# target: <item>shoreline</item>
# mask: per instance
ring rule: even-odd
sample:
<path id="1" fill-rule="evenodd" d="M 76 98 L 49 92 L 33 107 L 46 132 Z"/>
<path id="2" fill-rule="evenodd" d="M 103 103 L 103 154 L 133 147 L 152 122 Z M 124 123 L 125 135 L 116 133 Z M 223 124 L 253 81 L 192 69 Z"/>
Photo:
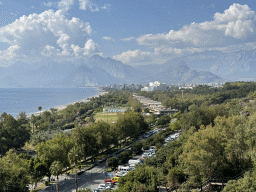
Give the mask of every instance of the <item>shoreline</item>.
<path id="1" fill-rule="evenodd" d="M 57 109 L 57 113 L 58 112 L 64 109 L 69 105 L 74 104 L 80 102 L 78 103 L 82 102 L 86 102 L 85 103 L 90 101 L 91 98 L 98 97 L 102 95 L 104 95 L 108 93 L 108 92 L 103 90 L 99 88 L 97 88 L 98 92 L 99 93 L 93 96 L 89 97 L 88 97 L 84 99 L 80 100 L 70 103 L 57 106 L 53 107 L 50 107 L 56 109 Z M 37 116 L 46 111 L 50 111 L 50 108 L 48 109 L 42 110 L 41 112 L 37 111 L 38 112 L 34 112 L 27 114 L 27 118 L 31 118 L 31 116 L 32 114 L 36 116 Z"/>

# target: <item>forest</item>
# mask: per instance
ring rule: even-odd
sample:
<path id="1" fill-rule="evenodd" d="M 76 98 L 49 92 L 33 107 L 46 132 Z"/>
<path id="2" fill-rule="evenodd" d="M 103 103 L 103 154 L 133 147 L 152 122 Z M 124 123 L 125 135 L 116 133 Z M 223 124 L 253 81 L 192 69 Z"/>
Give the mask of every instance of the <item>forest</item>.
<path id="1" fill-rule="evenodd" d="M 136 140 L 138 136 L 150 130 L 149 125 L 154 124 L 159 127 L 169 127 L 164 131 L 160 132 L 142 142 L 136 143 L 132 147 L 136 152 L 136 145 L 145 149 L 151 145 L 156 145 L 158 149 L 156 156 L 145 160 L 143 164 L 120 179 L 116 192 L 137 191 L 157 191 L 157 186 L 164 186 L 168 189 L 176 189 L 180 191 L 200 191 L 200 187 L 204 182 L 214 178 L 226 180 L 227 184 L 224 188 L 208 188 L 209 191 L 256 191 L 256 172 L 254 168 L 256 164 L 255 148 L 256 144 L 256 101 L 256 82 L 229 82 L 218 88 L 203 86 L 198 86 L 190 90 L 184 90 L 183 97 L 180 89 L 172 88 L 166 91 L 146 92 L 136 91 L 137 95 L 145 96 L 157 101 L 161 101 L 164 106 L 180 110 L 175 115 L 158 117 L 153 114 L 146 116 L 142 105 L 132 97 L 133 92 L 110 90 L 108 94 L 92 99 L 86 103 L 76 103 L 59 112 L 54 109 L 42 112 L 39 116 L 27 117 L 23 111 L 15 118 L 5 113 L 1 114 L 0 129 L 0 150 L 1 154 L 0 169 L 0 191 L 28 191 L 27 184 L 32 183 L 36 184 L 43 176 L 60 175 L 63 168 L 73 165 L 77 166 L 88 157 L 92 157 L 92 162 L 100 152 L 113 146 L 119 146 L 121 140 Z M 120 114 L 116 123 L 108 123 L 100 121 L 95 124 L 94 113 L 102 111 L 103 107 L 110 105 L 132 107 L 124 113 Z M 164 137 L 177 129 L 183 131 L 179 138 L 163 146 Z M 37 154 L 36 158 L 18 152 L 26 149 L 35 150 Z M 62 132 L 66 129 L 72 129 L 72 132 Z M 235 176 L 243 174 L 238 180 Z M 175 123 L 170 123 L 172 119 L 176 119 Z"/>

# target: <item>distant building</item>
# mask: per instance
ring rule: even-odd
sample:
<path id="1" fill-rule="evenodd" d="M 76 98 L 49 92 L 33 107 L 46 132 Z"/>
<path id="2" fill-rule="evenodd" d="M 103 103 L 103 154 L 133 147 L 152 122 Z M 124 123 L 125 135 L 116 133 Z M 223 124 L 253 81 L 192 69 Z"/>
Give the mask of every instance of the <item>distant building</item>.
<path id="1" fill-rule="evenodd" d="M 159 111 L 160 115 L 165 115 L 166 114 L 173 115 L 178 112 L 178 109 L 174 109 L 168 108 L 169 109 L 164 109 Z"/>
<path id="2" fill-rule="evenodd" d="M 150 85 L 140 89 L 142 90 L 140 91 L 158 91 L 156 90 L 160 91 L 164 91 L 169 87 L 164 83 L 162 83 L 158 81 L 153 81 L 155 82 L 151 82 L 148 84 Z"/>
<path id="3" fill-rule="evenodd" d="M 106 113 L 108 112 L 109 113 L 124 112 L 129 108 L 123 107 L 105 107 L 107 108 L 103 108 L 103 112 Z"/>

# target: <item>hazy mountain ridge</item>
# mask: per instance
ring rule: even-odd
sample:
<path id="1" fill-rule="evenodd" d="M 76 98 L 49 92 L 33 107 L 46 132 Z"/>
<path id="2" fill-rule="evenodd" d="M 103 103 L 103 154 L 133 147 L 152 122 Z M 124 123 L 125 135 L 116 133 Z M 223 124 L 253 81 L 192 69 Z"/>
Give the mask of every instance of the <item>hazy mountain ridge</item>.
<path id="1" fill-rule="evenodd" d="M 49 60 L 46 62 L 38 62 L 34 64 L 30 64 L 22 62 L 18 64 L 18 62 L 11 66 L 4 68 L 0 68 L 0 71 L 4 71 L 0 75 L 0 81 L 2 81 L 1 87 L 8 87 L 8 85 L 30 87 L 79 87 L 88 85 L 92 85 L 123 84 L 121 83 L 132 84 L 142 84 L 147 83 L 150 81 L 158 80 L 168 84 L 187 83 L 202 83 L 215 82 L 222 79 L 214 74 L 206 75 L 202 72 L 197 72 L 196 70 L 192 70 L 185 62 L 176 62 L 170 61 L 165 64 L 148 66 L 149 68 L 153 69 L 153 73 L 145 66 L 139 69 L 126 65 L 119 61 L 109 58 L 105 58 L 98 56 L 93 56 L 87 60 L 79 59 L 73 62 L 62 62 L 60 63 Z M 9 84 L 7 80 L 3 81 L 1 80 L 9 76 Z"/>
<path id="2" fill-rule="evenodd" d="M 187 63 L 190 68 L 195 70 L 199 72 L 203 71 L 207 71 L 220 77 L 224 79 L 235 81 L 247 81 L 249 80 L 256 81 L 256 76 L 255 78 L 256 70 L 256 49 L 254 50 L 244 50 L 233 52 L 226 53 L 219 51 L 210 51 L 198 52 L 185 56 L 172 59 L 163 64 L 159 64 L 145 65 L 136 66 L 135 68 L 140 70 L 144 68 L 146 71 L 152 75 L 156 75 L 167 70 L 171 67 L 176 67 L 179 63 L 183 62 Z"/>
<path id="3" fill-rule="evenodd" d="M 161 72 L 156 76 L 160 78 L 160 81 L 164 82 L 168 84 L 190 83 L 197 83 L 195 84 L 203 83 L 220 82 L 225 80 L 209 72 L 205 71 L 201 71 L 199 72 L 190 68 L 185 62 L 182 62 L 178 64 L 179 65 L 169 67 L 168 69 L 163 72 Z"/>
<path id="4" fill-rule="evenodd" d="M 143 83 L 149 78 L 148 74 L 138 70 L 128 65 L 124 65 L 122 62 L 114 60 L 110 58 L 103 58 L 99 56 L 93 56 L 86 61 L 82 59 L 79 59 L 73 62 L 62 62 L 60 63 L 49 60 L 48 62 L 39 62 L 35 64 L 30 64 L 22 62 L 18 62 L 6 68 L 0 67 L 0 81 L 7 76 L 18 82 L 25 87 L 79 87 L 89 85 L 103 85 L 110 84 L 133 83 Z M 8 87 L 9 83 L 5 80 L 1 85 L 1 87 Z"/>
<path id="5" fill-rule="evenodd" d="M 200 71 L 206 70 L 219 76 L 228 79 L 236 81 L 249 77 L 252 81 L 256 79 L 252 76 L 256 71 L 256 50 L 244 50 L 240 51 L 232 52 L 228 53 L 224 53 L 220 51 L 207 51 L 199 53 L 195 53 L 185 57 L 176 58 L 172 61 L 183 61 L 187 62 L 190 67 L 195 70 Z"/>

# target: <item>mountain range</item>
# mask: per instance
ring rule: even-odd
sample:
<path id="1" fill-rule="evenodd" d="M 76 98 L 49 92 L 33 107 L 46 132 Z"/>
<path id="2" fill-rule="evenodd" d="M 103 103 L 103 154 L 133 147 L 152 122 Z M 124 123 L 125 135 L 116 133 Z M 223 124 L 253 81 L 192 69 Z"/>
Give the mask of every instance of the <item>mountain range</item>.
<path id="1" fill-rule="evenodd" d="M 90 85 L 124 84 L 145 84 L 151 81 L 157 80 L 167 84 L 194 83 L 199 83 L 222 82 L 229 80 L 235 81 L 242 80 L 256 80 L 255 76 L 256 72 L 256 50 L 250 51 L 241 51 L 228 53 L 224 53 L 220 51 L 208 51 L 197 53 L 182 57 L 178 57 L 161 64 L 141 65 L 133 67 L 129 65 L 126 65 L 121 62 L 110 58 L 106 58 L 96 55 L 86 60 L 82 59 L 78 59 L 72 62 L 55 62 L 49 59 L 48 61 L 33 63 L 17 62 L 8 67 L 0 67 L 0 87 L 78 87 Z"/>
<path id="2" fill-rule="evenodd" d="M 220 77 L 223 79 L 233 81 L 256 81 L 256 76 L 255 78 L 256 70 L 256 49 L 254 50 L 244 50 L 233 52 L 229 52 L 225 53 L 220 51 L 210 51 L 198 52 L 185 56 L 172 59 L 161 65 L 161 68 L 157 64 L 142 66 L 138 66 L 135 68 L 139 69 L 143 68 L 147 71 L 152 74 L 156 74 L 160 71 L 165 71 L 171 66 L 175 66 L 179 63 L 184 62 L 188 64 L 190 68 L 195 70 L 199 72 L 202 71 L 207 71 Z"/>

